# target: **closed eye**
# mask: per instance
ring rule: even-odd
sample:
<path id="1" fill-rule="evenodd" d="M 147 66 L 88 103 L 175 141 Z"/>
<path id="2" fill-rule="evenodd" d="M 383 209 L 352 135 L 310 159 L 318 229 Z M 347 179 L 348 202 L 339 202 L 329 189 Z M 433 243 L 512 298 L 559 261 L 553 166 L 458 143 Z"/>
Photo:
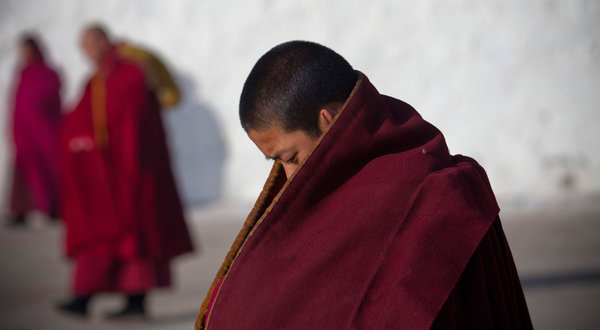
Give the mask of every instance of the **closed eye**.
<path id="1" fill-rule="evenodd" d="M 285 161 L 283 162 L 287 164 L 291 164 L 296 163 L 297 159 L 297 154 L 294 154 L 292 157 Z"/>

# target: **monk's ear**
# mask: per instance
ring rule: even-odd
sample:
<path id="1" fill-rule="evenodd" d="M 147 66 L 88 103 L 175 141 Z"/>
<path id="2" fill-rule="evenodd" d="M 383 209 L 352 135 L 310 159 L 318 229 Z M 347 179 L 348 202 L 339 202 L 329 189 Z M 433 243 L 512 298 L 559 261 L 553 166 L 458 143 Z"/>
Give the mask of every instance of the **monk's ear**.
<path id="1" fill-rule="evenodd" d="M 319 128 L 322 132 L 326 131 L 331 124 L 333 120 L 335 114 L 332 114 L 328 109 L 324 108 L 320 110 L 319 115 L 318 122 Z"/>

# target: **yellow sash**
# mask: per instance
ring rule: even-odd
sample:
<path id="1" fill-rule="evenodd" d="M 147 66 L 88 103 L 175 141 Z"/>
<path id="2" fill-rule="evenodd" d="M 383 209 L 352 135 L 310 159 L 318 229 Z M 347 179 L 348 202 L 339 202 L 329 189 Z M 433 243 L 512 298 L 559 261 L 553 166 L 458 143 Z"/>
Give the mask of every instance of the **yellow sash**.
<path id="1" fill-rule="evenodd" d="M 107 125 L 106 102 L 106 82 L 101 72 L 99 72 L 91 79 L 91 105 L 93 125 L 96 144 L 100 149 L 107 146 L 109 141 L 108 134 Z"/>

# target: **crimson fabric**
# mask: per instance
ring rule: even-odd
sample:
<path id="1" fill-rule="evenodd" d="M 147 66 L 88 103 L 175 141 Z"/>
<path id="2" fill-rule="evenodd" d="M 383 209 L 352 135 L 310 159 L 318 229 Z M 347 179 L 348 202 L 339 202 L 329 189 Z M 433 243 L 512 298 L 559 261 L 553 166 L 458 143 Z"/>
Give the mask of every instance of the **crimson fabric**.
<path id="1" fill-rule="evenodd" d="M 213 291 L 211 292 L 210 297 L 208 302 L 207 313 L 210 313 L 212 306 L 213 305 L 216 298 L 216 296 L 220 289 L 221 285 L 223 281 L 223 278 L 222 278 L 220 279 L 219 279 L 215 286 Z"/>
<path id="2" fill-rule="evenodd" d="M 145 259 L 164 262 L 176 256 L 192 250 L 192 244 L 183 216 L 183 212 L 169 163 L 169 157 L 157 101 L 155 95 L 146 89 L 143 73 L 135 64 L 121 60 L 114 51 L 107 56 L 100 69 L 106 78 L 106 123 L 108 134 L 108 146 L 102 147 L 96 146 L 92 116 L 90 82 L 86 87 L 80 102 L 74 110 L 65 117 L 61 130 L 60 144 L 62 167 L 61 179 L 63 196 L 60 213 L 66 224 L 66 251 L 68 256 L 76 258 L 110 245 L 111 258 L 126 261 Z"/>
<path id="3" fill-rule="evenodd" d="M 423 120 L 415 110 L 404 102 L 380 94 L 363 75 L 340 115 L 303 165 L 267 210 L 239 250 L 220 286 L 206 320 L 207 329 L 344 329 L 351 328 L 384 329 L 390 328 L 417 329 L 456 327 L 461 328 L 477 328 L 477 324 L 510 325 L 514 328 L 532 328 L 514 265 L 497 219 L 499 210 L 483 169 L 471 158 L 450 155 L 442 135 L 435 127 Z M 468 308 L 459 304 L 463 298 L 471 301 Z M 455 312 L 461 314 L 454 319 L 449 316 Z M 466 319 L 478 320 L 469 324 Z M 483 287 L 489 291 L 478 292 Z"/>
<path id="4" fill-rule="evenodd" d="M 527 307 L 525 303 L 517 272 L 500 223 L 496 220 L 482 241 L 469 262 L 459 281 L 434 322 L 433 329 L 528 329 L 532 328 Z"/>
<path id="5" fill-rule="evenodd" d="M 60 81 L 56 73 L 40 59 L 27 65 L 20 71 L 14 97 L 14 108 L 12 125 L 15 151 L 15 157 L 11 204 L 11 212 L 18 214 L 23 214 L 35 208 L 49 215 L 58 208 L 58 134 L 61 116 Z"/>
<path id="6" fill-rule="evenodd" d="M 87 251 L 77 256 L 75 260 L 75 266 L 72 283 L 72 291 L 75 296 L 84 296 L 91 295 L 98 292 L 121 292 L 127 294 L 136 294 L 146 292 L 153 288 L 160 287 L 168 287 L 171 283 L 171 276 L 170 272 L 169 261 L 161 260 L 154 260 L 146 258 L 133 258 L 121 260 L 115 258 L 111 247 L 103 246 L 91 251 Z"/>

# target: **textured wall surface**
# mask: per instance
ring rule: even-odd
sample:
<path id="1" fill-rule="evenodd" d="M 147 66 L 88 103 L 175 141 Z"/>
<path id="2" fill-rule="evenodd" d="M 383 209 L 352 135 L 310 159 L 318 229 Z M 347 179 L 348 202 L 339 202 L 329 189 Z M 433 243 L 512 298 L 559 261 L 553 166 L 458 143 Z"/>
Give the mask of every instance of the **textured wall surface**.
<path id="1" fill-rule="evenodd" d="M 444 132 L 452 153 L 474 156 L 487 170 L 497 195 L 507 205 L 541 206 L 555 201 L 598 193 L 600 189 L 600 44 L 600 2 L 579 0 L 483 1 L 458 0 L 420 1 L 377 0 L 371 1 L 220 0 L 138 1 L 0 0 L 0 122 L 0 187 L 9 183 L 10 140 L 7 136 L 9 89 L 16 61 L 15 41 L 21 31 L 36 30 L 46 43 L 50 59 L 62 73 L 66 110 L 76 101 L 90 69 L 78 49 L 80 29 L 89 21 L 100 21 L 109 26 L 113 36 L 153 48 L 175 72 L 187 96 L 179 109 L 166 114 L 175 163 L 182 190 L 189 204 L 221 198 L 249 201 L 257 196 L 270 165 L 246 137 L 238 123 L 237 102 L 244 79 L 259 56 L 276 44 L 292 39 L 307 39 L 322 43 L 339 52 L 357 69 L 367 74 L 380 92 L 399 98 L 411 104 Z"/>

